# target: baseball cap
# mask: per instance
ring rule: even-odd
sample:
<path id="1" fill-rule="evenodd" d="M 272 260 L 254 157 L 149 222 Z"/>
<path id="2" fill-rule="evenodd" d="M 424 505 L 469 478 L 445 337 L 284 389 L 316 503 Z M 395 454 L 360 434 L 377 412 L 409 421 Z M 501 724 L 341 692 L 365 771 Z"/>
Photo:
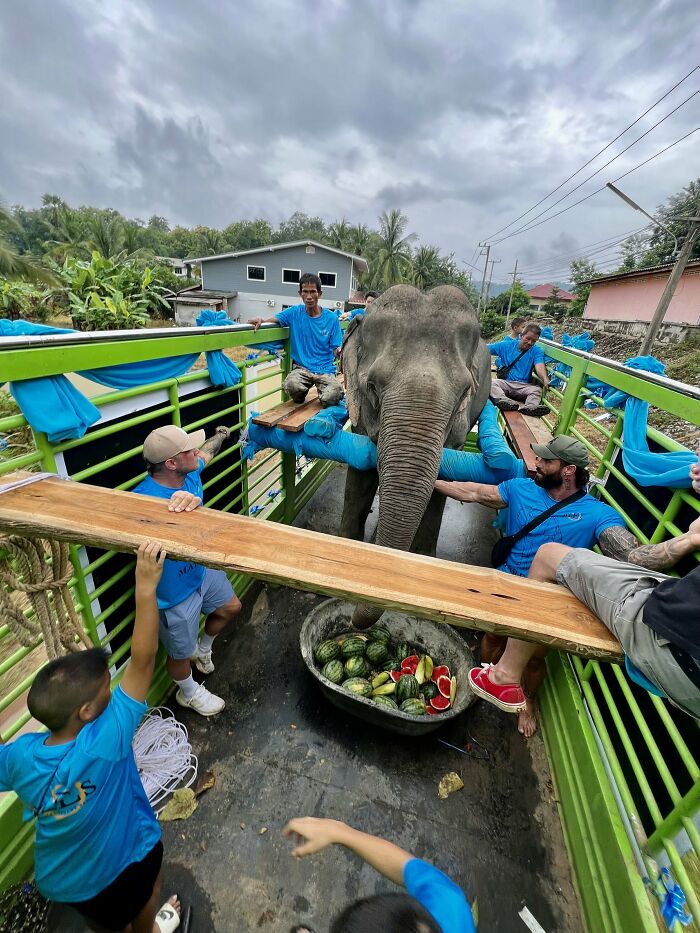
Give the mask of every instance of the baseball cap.
<path id="1" fill-rule="evenodd" d="M 160 463 L 180 453 L 198 448 L 204 443 L 206 435 L 205 431 L 201 429 L 188 434 L 182 429 L 174 425 L 167 425 L 154 430 L 146 437 L 143 447 L 143 456 L 146 461 L 153 464 Z"/>
<path id="2" fill-rule="evenodd" d="M 587 449 L 579 440 L 563 435 L 558 435 L 546 444 L 531 444 L 531 448 L 538 457 L 545 460 L 558 460 L 584 468 L 589 465 L 589 457 Z"/>

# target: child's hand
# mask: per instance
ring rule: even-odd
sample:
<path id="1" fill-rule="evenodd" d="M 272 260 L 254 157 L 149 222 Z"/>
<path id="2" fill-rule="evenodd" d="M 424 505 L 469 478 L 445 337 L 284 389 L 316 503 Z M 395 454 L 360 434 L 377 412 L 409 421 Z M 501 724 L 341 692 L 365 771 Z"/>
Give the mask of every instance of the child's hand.
<path id="1" fill-rule="evenodd" d="M 168 510 L 172 512 L 189 512 L 195 510 L 201 503 L 201 498 L 184 490 L 177 490 L 170 498 L 168 504 Z"/>
<path id="2" fill-rule="evenodd" d="M 292 851 L 292 855 L 299 858 L 317 852 L 338 841 L 340 830 L 344 827 L 344 823 L 334 820 L 305 817 L 290 820 L 283 830 L 283 835 L 288 838 L 296 837 L 297 845 Z"/>
<path id="3" fill-rule="evenodd" d="M 136 570 L 136 585 L 148 587 L 155 589 L 162 575 L 164 561 L 166 557 L 166 552 L 158 542 L 152 541 L 146 541 L 140 545 L 137 553 Z"/>

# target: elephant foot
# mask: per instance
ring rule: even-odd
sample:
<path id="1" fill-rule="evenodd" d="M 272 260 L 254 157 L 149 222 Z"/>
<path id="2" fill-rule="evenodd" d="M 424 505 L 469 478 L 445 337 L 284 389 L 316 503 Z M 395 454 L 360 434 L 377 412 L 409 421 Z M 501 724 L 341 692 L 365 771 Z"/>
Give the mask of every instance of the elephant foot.
<path id="1" fill-rule="evenodd" d="M 356 606 L 351 619 L 351 623 L 354 629 L 363 630 L 370 628 L 379 619 L 382 614 L 383 610 L 367 606 Z"/>

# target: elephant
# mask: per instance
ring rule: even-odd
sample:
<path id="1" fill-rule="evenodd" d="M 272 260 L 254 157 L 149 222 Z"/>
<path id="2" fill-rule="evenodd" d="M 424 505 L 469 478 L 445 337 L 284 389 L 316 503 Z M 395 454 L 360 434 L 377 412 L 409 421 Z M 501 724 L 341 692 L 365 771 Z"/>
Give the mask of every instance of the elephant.
<path id="1" fill-rule="evenodd" d="M 455 286 L 439 286 L 425 293 L 409 285 L 395 285 L 382 294 L 364 314 L 353 319 L 343 340 L 342 359 L 348 411 L 354 432 L 367 435 L 377 445 L 378 469 L 362 472 L 348 467 L 340 535 L 361 541 L 375 493 L 379 488 L 379 513 L 375 544 L 434 556 L 445 499 L 433 491 L 443 447 L 460 448 L 488 399 L 490 388 L 490 355 L 481 337 L 476 313 L 466 295 Z M 351 621 L 356 628 L 366 629 L 380 617 L 382 609 L 357 605 Z"/>

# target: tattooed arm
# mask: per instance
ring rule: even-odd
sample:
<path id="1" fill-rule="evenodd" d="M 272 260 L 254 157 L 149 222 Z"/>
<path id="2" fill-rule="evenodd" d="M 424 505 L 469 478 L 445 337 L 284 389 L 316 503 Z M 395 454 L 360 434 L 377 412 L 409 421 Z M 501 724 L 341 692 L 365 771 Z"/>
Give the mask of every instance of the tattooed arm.
<path id="1" fill-rule="evenodd" d="M 599 544 L 602 551 L 606 556 L 645 568 L 660 571 L 670 568 L 683 557 L 700 548 L 700 517 L 690 524 L 686 533 L 658 544 L 640 545 L 636 538 L 626 528 L 616 526 L 607 529 L 600 535 Z"/>
<path id="2" fill-rule="evenodd" d="M 207 465 L 220 449 L 223 443 L 230 435 L 229 429 L 223 426 L 218 426 L 215 430 L 214 435 L 203 443 L 199 449 L 199 454 L 205 465 Z"/>

